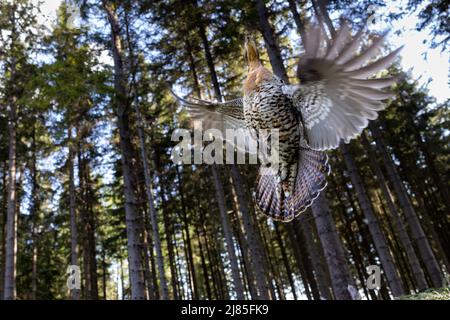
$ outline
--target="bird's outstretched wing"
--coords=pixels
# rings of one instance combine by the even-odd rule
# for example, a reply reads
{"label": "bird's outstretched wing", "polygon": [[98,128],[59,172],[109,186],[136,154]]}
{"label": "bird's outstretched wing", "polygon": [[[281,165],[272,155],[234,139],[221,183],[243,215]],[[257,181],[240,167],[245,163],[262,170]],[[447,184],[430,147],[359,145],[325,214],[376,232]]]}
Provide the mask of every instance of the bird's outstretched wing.
{"label": "bird's outstretched wing", "polygon": [[[192,101],[180,97],[171,91],[172,94],[181,105],[185,107],[188,111],[192,121],[201,121],[203,131],[210,129],[217,129],[221,132],[226,143],[235,147],[238,152],[256,154],[257,138],[254,131],[247,128],[244,117],[243,106],[243,98],[239,98],[223,102],[215,102],[198,99],[192,99]],[[227,130],[233,130],[235,134],[234,136],[227,135]],[[236,141],[236,137],[240,137],[242,144]]]}
{"label": "bird's outstretched wing", "polygon": [[190,116],[193,121],[202,121],[203,129],[210,129],[212,128],[221,130],[245,128],[245,123],[243,109],[243,100],[240,98],[224,102],[215,102],[198,99],[192,99],[192,101],[182,98],[171,92],[174,97],[178,100],[180,104],[187,108]]}
{"label": "bird's outstretched wing", "polygon": [[305,53],[300,59],[298,67],[298,76],[300,80],[300,85],[286,85],[283,92],[292,98],[295,106],[301,114],[306,133],[309,146],[316,150],[324,150],[336,148],[342,139],[346,142],[359,135],[367,125],[369,120],[377,119],[378,112],[384,109],[386,105],[381,101],[391,97],[392,93],[386,89],[395,83],[396,78],[383,78],[369,79],[367,78],[390,66],[394,61],[401,48],[398,49],[375,61],[370,61],[379,52],[387,33],[375,38],[370,46],[359,52],[364,28],[351,38],[349,26],[344,23],[331,41],[327,41],[323,30],[318,26],[313,26],[306,34],[307,38],[304,43]]}

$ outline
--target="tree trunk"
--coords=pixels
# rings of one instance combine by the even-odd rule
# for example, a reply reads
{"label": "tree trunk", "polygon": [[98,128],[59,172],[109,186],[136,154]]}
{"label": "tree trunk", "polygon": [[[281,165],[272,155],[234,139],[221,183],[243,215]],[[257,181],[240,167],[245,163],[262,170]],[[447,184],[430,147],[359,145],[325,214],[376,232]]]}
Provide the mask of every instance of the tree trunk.
{"label": "tree trunk", "polygon": [[342,143],[340,147],[348,172],[357,195],[360,206],[367,221],[367,224],[377,250],[380,260],[393,295],[397,297],[405,294],[400,278],[395,267],[394,261],[389,249],[386,239],[381,229],[370,202],[370,200],[365,189],[363,182],[352,157],[347,144]]}
{"label": "tree trunk", "polygon": [[336,33],[336,32],[331,19],[327,11],[326,6],[328,2],[328,0],[313,0],[313,7],[315,11],[319,18],[320,19],[321,17],[327,26],[330,32],[333,39]]}
{"label": "tree trunk", "polygon": [[242,177],[236,165],[232,165],[231,170],[233,181],[232,187],[236,189],[235,190],[238,202],[238,207],[246,241],[248,242],[250,253],[250,263],[253,267],[254,272],[258,289],[258,298],[266,300],[272,298],[270,295],[270,288],[266,278],[267,270],[264,263],[264,252],[260,242],[257,239],[257,231],[254,225],[248,209],[248,204],[243,186]]}
{"label": "tree trunk", "polygon": [[287,83],[289,82],[284,64],[281,56],[281,52],[276,39],[274,31],[269,21],[267,9],[264,0],[255,0],[256,7],[259,19],[259,25],[260,31],[263,36],[264,40],[268,53],[271,65],[272,65],[273,73]]}
{"label": "tree trunk", "polygon": [[[69,125],[68,132],[68,136],[69,150],[67,162],[69,177],[69,202],[70,224],[71,250],[71,265],[79,267],[78,246],[78,233],[77,224],[76,201],[76,195],[74,171],[74,156],[75,152],[74,147],[74,143],[72,135],[73,128]],[[71,300],[80,300],[80,290],[75,288],[71,290]]]}
{"label": "tree trunk", "polygon": [[[354,262],[354,266],[361,284],[364,284],[366,282],[365,267],[364,269],[365,264],[361,255],[362,251],[356,239],[358,233],[354,231],[352,227],[351,214],[348,212],[347,207],[344,201],[345,197],[343,190],[339,186],[340,182],[337,179],[337,175],[332,173],[332,176],[330,180],[330,185],[327,187],[334,190],[331,191],[336,194],[338,202],[339,210],[341,214],[339,218],[341,221],[340,225],[342,225],[341,230],[339,230],[342,235],[343,239],[347,244],[348,250],[351,255]],[[367,298],[369,295],[367,289],[364,285],[362,285],[363,290]],[[354,211],[350,213],[354,215]]]}
{"label": "tree trunk", "polygon": [[328,272],[326,268],[322,263],[319,253],[321,249],[319,243],[319,246],[315,243],[313,238],[314,234],[312,229],[310,225],[306,215],[302,215],[299,220],[299,224],[303,232],[306,247],[310,256],[315,275],[320,293],[321,299],[331,300],[332,296],[330,291],[330,287],[328,286],[326,277]]}
{"label": "tree trunk", "polygon": [[82,229],[82,233],[80,239],[82,243],[83,254],[84,290],[84,298],[88,300],[98,300],[98,282],[97,269],[96,252],[95,229],[95,225],[93,207],[95,200],[95,196],[92,187],[92,181],[90,176],[90,172],[88,160],[85,156],[84,151],[83,142],[79,140],[77,153],[78,157],[79,195],[80,202],[78,206],[80,209],[80,216]]}
{"label": "tree trunk", "polygon": [[153,250],[153,242],[149,232],[148,231],[148,227],[146,222],[147,218],[146,213],[143,218],[143,247],[144,269],[144,278],[146,282],[147,291],[147,295],[149,300],[154,300],[159,299],[158,284],[157,285],[156,272]]}
{"label": "tree trunk", "polygon": [[303,262],[303,255],[300,248],[300,240],[298,239],[293,227],[290,223],[286,228],[288,233],[288,236],[290,240],[294,255],[295,260],[299,270],[306,296],[307,296],[308,300],[312,300],[313,297],[311,291],[310,286],[306,272],[306,268]]}
{"label": "tree trunk", "polygon": [[321,242],[324,255],[328,265],[335,299],[340,300],[350,300],[354,299],[348,290],[351,285],[355,288],[354,281],[351,276],[346,260],[343,248],[335,227],[335,225],[325,195],[322,193],[312,205],[312,210],[318,233]]}
{"label": "tree trunk", "polygon": [[181,200],[181,208],[182,218],[183,222],[182,223],[184,229],[186,248],[187,246],[187,258],[188,268],[191,280],[193,299],[194,300],[200,299],[199,292],[198,280],[197,278],[194,261],[193,254],[191,238],[189,227],[189,223],[187,213],[186,205],[183,188],[182,180],[181,175],[179,171],[179,167],[177,165],[176,170],[177,172],[178,188]]}
{"label": "tree trunk", "polygon": [[304,43],[306,36],[303,22],[302,21],[297,9],[297,5],[295,0],[288,0],[290,10],[293,16],[293,18],[302,41]]}
{"label": "tree trunk", "polygon": [[209,300],[213,300],[211,287],[210,283],[210,279],[208,270],[205,257],[205,249],[203,246],[201,233],[199,224],[202,222],[196,220],[195,225],[195,232],[198,240],[200,257],[201,265],[203,276],[204,283],[206,291],[207,299]]}
{"label": "tree trunk", "polygon": [[[5,267],[4,290],[4,300],[12,300],[16,299],[16,283],[17,241],[17,225],[18,213],[16,210],[16,146],[17,105],[16,107],[17,99],[14,95],[10,98],[9,122],[8,127],[9,139],[8,137],[9,153],[8,181],[6,233]],[[15,66],[11,70],[11,80],[14,81]]]}
{"label": "tree trunk", "polygon": [[32,161],[31,165],[32,187],[32,206],[30,214],[32,222],[31,230],[32,250],[31,265],[32,263],[31,284],[31,296],[33,300],[37,300],[37,283],[38,279],[37,270],[38,248],[38,236],[37,231],[38,221],[38,217],[40,205],[39,186],[37,168],[37,158],[36,154],[37,150],[36,145],[36,128],[34,124],[33,128],[32,141]]}
{"label": "tree trunk", "polygon": [[122,166],[124,185],[126,222],[128,255],[131,290],[131,298],[140,300],[145,299],[145,285],[143,272],[142,268],[143,264],[141,252],[142,248],[140,218],[137,211],[135,190],[136,180],[134,173],[133,145],[131,139],[129,112],[129,99],[126,88],[126,77],[124,71],[122,42],[120,34],[120,22],[114,5],[109,1],[103,1],[103,7],[108,16],[108,20],[111,28],[111,46],[114,63],[115,89],[115,106],[119,131]]}
{"label": "tree trunk", "polygon": [[[9,84],[11,91],[8,100],[9,107],[8,118],[8,183],[7,201],[6,222],[5,257],[4,292],[4,300],[12,300],[16,299],[16,274],[17,252],[17,225],[18,213],[16,210],[17,195],[16,184],[16,170],[17,152],[16,148],[17,140],[17,114],[18,110],[17,99],[18,101],[16,84],[17,60],[13,53],[11,61]],[[14,10],[11,15],[11,23],[12,27],[11,34],[11,47],[15,50],[18,39],[18,35],[15,14]],[[17,6],[13,2],[13,7]]]}
{"label": "tree trunk", "polygon": [[7,182],[8,174],[8,162],[4,160],[2,171],[2,201],[0,211],[0,271],[0,300],[4,300],[4,294],[5,266],[6,240],[5,236],[6,226],[6,219],[8,192]]}
{"label": "tree trunk", "polygon": [[[173,229],[171,226],[170,216],[169,213],[164,210],[163,218],[164,228],[164,232],[166,236],[167,250],[169,258],[169,262],[171,278],[172,295],[174,300],[179,300],[179,295],[177,285],[177,274],[176,270],[173,243],[172,239]],[[166,201],[165,196],[166,192],[163,185],[162,183],[161,197],[163,204],[163,208],[165,208]]]}
{"label": "tree trunk", "polygon": [[285,266],[288,279],[290,285],[294,300],[297,300],[296,287],[295,289],[294,280],[292,275],[292,271],[288,257],[286,251],[285,245],[282,237],[280,229],[279,231],[279,226],[276,222],[275,225],[275,231],[277,239],[281,253],[283,261]]}
{"label": "tree trunk", "polygon": [[216,165],[212,165],[211,169],[215,186],[216,196],[218,203],[219,210],[222,227],[224,233],[227,250],[231,268],[233,283],[237,298],[237,299],[242,300],[244,299],[243,287],[236,255],[232,233],[232,230],[227,213],[226,205],[225,200],[225,194],[223,189],[223,185]]}
{"label": "tree trunk", "polygon": [[414,209],[392,159],[388,152],[380,131],[376,124],[373,123],[369,125],[372,134],[376,142],[377,148],[381,156],[384,165],[386,169],[388,178],[393,186],[411,231],[411,236],[418,249],[428,272],[432,280],[433,287],[441,287],[443,284],[443,278],[439,264],[433,252]]}
{"label": "tree trunk", "polygon": [[138,120],[138,132],[140,143],[141,155],[141,159],[143,166],[145,181],[147,201],[149,205],[149,213],[152,230],[152,237],[154,244],[156,253],[158,272],[160,287],[160,295],[163,300],[169,300],[167,283],[165,275],[164,258],[162,253],[160,236],[158,226],[157,215],[153,200],[153,192],[152,183],[148,161],[144,135],[142,114],[138,105],[136,102],[135,109]]}
{"label": "tree trunk", "polygon": [[236,191],[232,184],[234,184],[231,176],[229,173],[230,184],[232,187],[231,189],[233,208],[236,215],[235,219],[234,228],[237,238],[242,254],[243,261],[245,266],[245,272],[248,284],[248,288],[250,293],[251,299],[257,299],[258,295],[258,286],[257,281],[255,275],[255,271],[253,268],[251,261],[251,253],[250,246],[245,237],[244,232],[241,221],[238,216],[239,212],[239,206]]}
{"label": "tree trunk", "polygon": [[420,262],[415,252],[406,229],[403,224],[401,218],[392,198],[391,194],[384,176],[380,167],[376,160],[376,155],[369,143],[365,134],[362,134],[362,141],[368,153],[371,168],[377,177],[377,181],[380,188],[387,203],[390,212],[394,221],[394,225],[395,231],[399,237],[405,251],[417,285],[419,290],[424,290],[428,287],[424,273],[421,267]]}

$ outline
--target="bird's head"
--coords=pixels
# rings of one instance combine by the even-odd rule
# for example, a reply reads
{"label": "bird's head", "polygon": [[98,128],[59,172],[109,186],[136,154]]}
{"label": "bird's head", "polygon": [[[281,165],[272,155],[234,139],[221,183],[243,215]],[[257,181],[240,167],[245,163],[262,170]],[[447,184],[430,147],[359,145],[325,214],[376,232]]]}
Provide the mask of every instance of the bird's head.
{"label": "bird's head", "polygon": [[245,59],[247,62],[249,69],[252,69],[257,67],[262,64],[259,56],[259,52],[254,37],[250,36],[251,35],[246,35],[245,38],[244,51],[244,55]]}

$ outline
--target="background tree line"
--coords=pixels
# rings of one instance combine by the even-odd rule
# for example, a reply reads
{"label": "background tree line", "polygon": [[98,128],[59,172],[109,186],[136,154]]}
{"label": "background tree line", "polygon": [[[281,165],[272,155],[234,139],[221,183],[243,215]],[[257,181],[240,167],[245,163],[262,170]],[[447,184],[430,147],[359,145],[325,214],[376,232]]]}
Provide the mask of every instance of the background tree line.
{"label": "background tree line", "polygon": [[[389,6],[389,1],[292,1],[197,0],[133,1],[62,1],[56,24],[47,27],[39,21],[40,5],[28,0],[0,1],[0,299],[387,299],[445,285],[450,269],[450,168],[449,131],[450,111],[448,101],[440,104],[407,75],[401,77],[386,111],[356,140],[329,154],[332,167],[327,189],[307,212],[291,223],[277,223],[257,214],[252,198],[256,166],[220,165],[176,165],[171,160],[173,129],[190,126],[187,115],[170,95],[168,85],[190,97],[223,100],[239,97],[246,69],[242,54],[243,35],[252,31],[263,46],[263,60],[284,81],[296,82],[294,70],[309,19],[316,16],[325,25],[330,36],[339,25],[340,14],[352,22],[355,28],[365,23],[368,5]],[[446,49],[445,17],[448,6],[445,1],[409,1],[410,12],[420,10],[420,28],[431,27],[434,36],[432,45]],[[81,266],[82,290],[67,290],[67,265]],[[383,271],[379,291],[366,288],[369,265],[378,265]],[[73,10],[80,7],[81,17],[73,24]],[[401,14],[383,17],[387,20],[403,18]],[[398,66],[388,72],[400,73]]]}

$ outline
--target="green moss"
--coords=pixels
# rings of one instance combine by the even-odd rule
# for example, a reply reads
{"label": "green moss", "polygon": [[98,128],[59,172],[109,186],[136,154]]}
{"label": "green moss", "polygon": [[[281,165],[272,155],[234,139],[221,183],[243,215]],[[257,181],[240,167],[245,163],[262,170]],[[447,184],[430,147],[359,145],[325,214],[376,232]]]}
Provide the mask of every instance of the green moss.
{"label": "green moss", "polygon": [[450,300],[450,287],[446,287],[444,288],[434,289],[430,289],[425,291],[418,294],[403,296],[398,299],[403,300]]}

